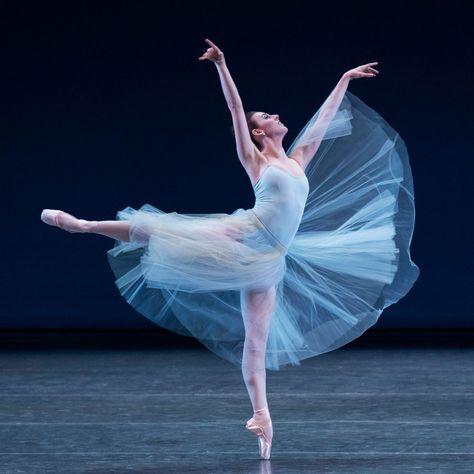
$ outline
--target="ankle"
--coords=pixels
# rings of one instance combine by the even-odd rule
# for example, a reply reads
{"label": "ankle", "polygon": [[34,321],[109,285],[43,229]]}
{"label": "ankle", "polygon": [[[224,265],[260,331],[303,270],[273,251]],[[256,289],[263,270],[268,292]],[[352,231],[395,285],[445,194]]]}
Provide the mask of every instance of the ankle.
{"label": "ankle", "polygon": [[260,409],[254,410],[254,415],[259,416],[269,417],[270,415],[269,411],[268,406],[264,406],[266,407]]}
{"label": "ankle", "polygon": [[263,427],[271,428],[272,424],[272,422],[268,407],[265,407],[265,408],[254,410],[253,418],[257,424],[258,424]]}

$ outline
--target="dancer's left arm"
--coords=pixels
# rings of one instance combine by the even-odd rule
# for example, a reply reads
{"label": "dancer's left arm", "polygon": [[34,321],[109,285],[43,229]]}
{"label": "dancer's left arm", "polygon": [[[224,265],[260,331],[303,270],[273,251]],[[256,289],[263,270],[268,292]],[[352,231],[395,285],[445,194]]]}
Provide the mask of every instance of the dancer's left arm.
{"label": "dancer's left arm", "polygon": [[[375,77],[379,72],[371,66],[378,64],[378,62],[373,62],[359,66],[344,73],[334,89],[326,100],[324,106],[321,111],[319,116],[311,128],[317,130],[317,135],[322,138],[309,144],[298,147],[292,152],[291,157],[297,161],[304,170],[306,168],[314,156],[320,145],[326,131],[330,123],[336,114],[343,99],[349,83],[351,79],[366,77]],[[307,132],[311,133],[311,129]]]}

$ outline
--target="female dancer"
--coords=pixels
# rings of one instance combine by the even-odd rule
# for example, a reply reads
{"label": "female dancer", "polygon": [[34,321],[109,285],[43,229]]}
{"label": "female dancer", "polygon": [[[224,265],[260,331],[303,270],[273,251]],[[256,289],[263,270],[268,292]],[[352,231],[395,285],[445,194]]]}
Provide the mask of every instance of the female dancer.
{"label": "female dancer", "polygon": [[217,67],[224,95],[232,116],[238,156],[254,187],[256,202],[252,209],[239,209],[231,214],[190,214],[166,213],[148,204],[138,210],[127,208],[119,212],[116,221],[87,221],[58,210],[44,209],[41,217],[44,222],[71,232],[97,233],[115,239],[115,246],[107,253],[121,294],[140,312],[161,326],[198,339],[216,354],[240,366],[254,412],[245,427],[258,436],[261,459],[269,459],[273,432],[266,394],[266,368],[275,369],[337,348],[356,338],[376,322],[383,309],[406,294],[418,276],[418,268],[410,259],[409,248],[414,222],[414,201],[408,155],[400,137],[380,116],[347,90],[351,79],[377,77],[376,61],[346,71],[324,103],[303,129],[286,153],[281,142],[288,130],[276,114],[253,112],[246,114],[221,50],[210,40],[206,40],[210,48],[198,59],[212,61]]}

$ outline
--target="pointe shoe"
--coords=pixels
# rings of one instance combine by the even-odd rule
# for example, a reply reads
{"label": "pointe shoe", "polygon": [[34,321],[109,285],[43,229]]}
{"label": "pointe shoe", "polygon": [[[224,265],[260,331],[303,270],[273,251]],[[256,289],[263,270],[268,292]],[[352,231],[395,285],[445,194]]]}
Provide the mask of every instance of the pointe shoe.
{"label": "pointe shoe", "polygon": [[253,433],[258,436],[260,458],[266,460],[270,459],[271,454],[272,438],[270,437],[270,433],[272,430],[272,425],[270,417],[269,422],[264,424],[258,424],[253,416],[246,424],[246,428]]}
{"label": "pointe shoe", "polygon": [[[83,225],[87,222],[82,219],[78,219],[70,214],[60,210],[44,209],[41,214],[41,220],[47,224],[53,226],[60,228],[67,231],[71,233],[82,233],[86,232]],[[61,221],[59,220],[61,215]]]}

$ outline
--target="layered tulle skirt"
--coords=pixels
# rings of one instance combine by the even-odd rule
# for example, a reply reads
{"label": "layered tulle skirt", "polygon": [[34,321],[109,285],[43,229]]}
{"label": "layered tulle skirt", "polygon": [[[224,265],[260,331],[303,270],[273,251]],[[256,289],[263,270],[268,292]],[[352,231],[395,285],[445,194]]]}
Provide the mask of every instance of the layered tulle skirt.
{"label": "layered tulle skirt", "polygon": [[117,218],[131,223],[130,242],[117,241],[107,255],[120,293],[136,310],[160,326],[186,336],[195,337],[216,354],[237,365],[241,364],[245,331],[242,316],[242,295],[246,289],[276,286],[276,299],[266,351],[266,368],[275,369],[338,348],[359,336],[377,321],[383,309],[399,300],[410,290],[419,273],[418,267],[410,259],[410,248],[415,216],[413,185],[406,146],[397,133],[374,111],[352,94],[347,93],[336,118],[339,134],[324,141],[307,170],[310,190],[300,227],[289,247],[282,247],[259,221],[252,209],[238,209],[232,214],[190,214],[166,213],[148,203],[136,210],[129,207],[119,212]]}

